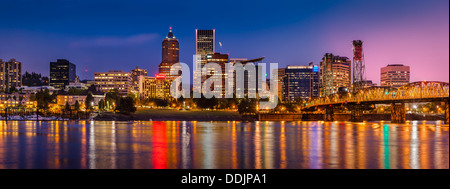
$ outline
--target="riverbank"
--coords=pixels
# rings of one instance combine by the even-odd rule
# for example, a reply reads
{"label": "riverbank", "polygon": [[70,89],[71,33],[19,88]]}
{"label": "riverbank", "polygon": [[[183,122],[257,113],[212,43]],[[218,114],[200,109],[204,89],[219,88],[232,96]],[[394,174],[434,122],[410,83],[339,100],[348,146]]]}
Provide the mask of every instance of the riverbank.
{"label": "riverbank", "polygon": [[146,121],[150,120],[157,121],[241,121],[242,119],[238,112],[234,111],[218,111],[196,110],[185,110],[163,109],[138,109],[135,113],[128,115],[110,112],[103,112],[94,118],[94,120],[105,121],[130,121],[128,120]]}

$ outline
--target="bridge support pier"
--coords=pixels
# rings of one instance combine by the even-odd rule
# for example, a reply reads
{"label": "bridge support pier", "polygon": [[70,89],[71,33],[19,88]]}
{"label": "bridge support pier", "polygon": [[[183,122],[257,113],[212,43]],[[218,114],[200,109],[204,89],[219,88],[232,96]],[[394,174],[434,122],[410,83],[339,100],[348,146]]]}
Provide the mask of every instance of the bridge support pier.
{"label": "bridge support pier", "polygon": [[325,116],[324,121],[334,121],[333,117],[334,113],[333,107],[326,107],[325,112]]}
{"label": "bridge support pier", "polygon": [[357,104],[357,105],[351,107],[351,121],[354,122],[362,122],[363,120],[363,109],[361,105]]}
{"label": "bridge support pier", "polygon": [[445,118],[444,122],[445,124],[449,124],[449,103],[450,102],[446,101],[444,106],[445,110]]}
{"label": "bridge support pier", "polygon": [[391,123],[405,123],[406,117],[405,104],[403,103],[393,103],[392,106],[391,119]]}

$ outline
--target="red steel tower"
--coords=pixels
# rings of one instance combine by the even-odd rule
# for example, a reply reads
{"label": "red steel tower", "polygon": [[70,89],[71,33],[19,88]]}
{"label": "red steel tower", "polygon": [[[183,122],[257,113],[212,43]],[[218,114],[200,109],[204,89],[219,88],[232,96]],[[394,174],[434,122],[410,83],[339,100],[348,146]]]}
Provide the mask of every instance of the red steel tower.
{"label": "red steel tower", "polygon": [[360,40],[355,40],[352,42],[353,46],[353,92],[356,92],[364,87],[364,82],[366,81],[365,68],[365,63],[364,59],[363,46],[362,48],[363,42]]}

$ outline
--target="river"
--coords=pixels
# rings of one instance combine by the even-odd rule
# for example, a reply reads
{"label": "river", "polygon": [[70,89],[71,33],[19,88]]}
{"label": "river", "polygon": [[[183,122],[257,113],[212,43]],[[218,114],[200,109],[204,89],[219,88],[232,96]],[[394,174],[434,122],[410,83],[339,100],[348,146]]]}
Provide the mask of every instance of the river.
{"label": "river", "polygon": [[156,121],[115,122],[111,121],[0,121],[0,169],[449,169],[449,127],[438,121],[412,121],[405,124],[392,124],[388,122],[366,122],[362,123],[313,121],[309,122],[238,122]]}

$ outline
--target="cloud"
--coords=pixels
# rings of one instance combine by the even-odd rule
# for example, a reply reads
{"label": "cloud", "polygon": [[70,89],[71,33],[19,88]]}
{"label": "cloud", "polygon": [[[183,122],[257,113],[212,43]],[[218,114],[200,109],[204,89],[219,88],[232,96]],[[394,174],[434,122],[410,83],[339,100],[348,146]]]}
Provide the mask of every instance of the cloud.
{"label": "cloud", "polygon": [[74,48],[87,47],[110,47],[129,46],[142,44],[154,39],[158,37],[158,34],[138,34],[134,35],[121,37],[116,36],[100,37],[88,39],[84,39],[75,41],[69,43],[69,46]]}

